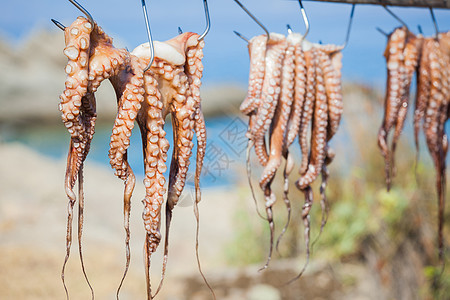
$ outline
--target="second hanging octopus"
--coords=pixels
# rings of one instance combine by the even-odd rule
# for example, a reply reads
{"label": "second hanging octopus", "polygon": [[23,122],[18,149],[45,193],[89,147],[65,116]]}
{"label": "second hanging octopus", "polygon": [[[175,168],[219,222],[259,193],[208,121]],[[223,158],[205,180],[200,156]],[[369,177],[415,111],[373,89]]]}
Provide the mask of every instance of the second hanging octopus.
{"label": "second hanging octopus", "polygon": [[240,108],[242,112],[249,117],[249,122],[247,136],[249,140],[249,150],[254,147],[259,163],[264,168],[259,183],[264,194],[267,219],[269,223],[271,240],[268,260],[266,266],[270,260],[274,242],[274,224],[272,207],[276,201],[276,197],[271,188],[271,184],[282,162],[282,156],[285,160],[284,173],[284,200],[288,208],[288,223],[290,216],[290,203],[288,197],[288,178],[296,164],[294,157],[289,151],[297,136],[302,155],[299,164],[299,175],[295,185],[305,194],[305,203],[302,209],[302,216],[305,228],[305,241],[309,258],[310,212],[313,200],[311,185],[321,174],[322,178],[321,192],[323,209],[325,205],[325,190],[328,173],[327,167],[334,157],[334,153],[328,144],[338,130],[343,106],[341,84],[341,62],[343,46],[313,44],[307,41],[299,34],[290,32],[288,36],[275,33],[253,37],[249,42],[250,67],[248,93]]}

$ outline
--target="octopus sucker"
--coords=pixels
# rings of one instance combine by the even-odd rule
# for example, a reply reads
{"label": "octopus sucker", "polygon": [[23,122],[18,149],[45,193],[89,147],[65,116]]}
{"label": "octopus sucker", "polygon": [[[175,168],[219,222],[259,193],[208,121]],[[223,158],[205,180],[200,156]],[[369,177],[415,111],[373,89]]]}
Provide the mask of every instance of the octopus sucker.
{"label": "octopus sucker", "polygon": [[[135,121],[138,123],[143,141],[144,163],[144,184],[146,191],[144,200],[143,219],[146,232],[145,249],[147,292],[148,300],[153,298],[150,280],[150,258],[160,243],[161,210],[167,190],[165,177],[167,153],[170,146],[165,136],[164,125],[167,114],[171,113],[174,130],[174,149],[169,181],[167,205],[170,209],[170,217],[165,221],[169,230],[171,211],[178,201],[184,187],[193,147],[193,135],[196,134],[198,146],[196,168],[196,198],[194,209],[197,222],[196,252],[200,273],[211,290],[200,268],[198,253],[198,240],[199,218],[197,205],[200,200],[200,175],[206,148],[206,126],[201,107],[200,89],[203,68],[202,64],[204,41],[199,39],[199,35],[194,33],[185,33],[165,42],[154,41],[155,51],[154,62],[149,70],[146,69],[150,59],[149,43],[137,47],[132,53],[125,49],[118,49],[113,46],[113,40],[90,18],[79,17],[70,27],[58,26],[65,31],[66,46],[63,53],[69,58],[65,70],[67,74],[65,88],[60,97],[61,101],[59,106],[64,124],[71,136],[65,180],[65,190],[69,199],[66,244],[66,255],[61,274],[67,297],[68,293],[64,280],[65,267],[69,257],[72,240],[72,227],[73,209],[77,197],[73,189],[78,179],[79,188],[78,192],[79,204],[78,231],[79,250],[83,273],[94,298],[94,294],[85,270],[81,247],[81,240],[83,228],[84,197],[83,192],[83,164],[89,152],[91,142],[95,132],[96,112],[95,93],[102,82],[106,79],[110,80],[116,93],[117,103],[117,114],[112,131],[109,154],[110,163],[117,177],[124,181],[124,218],[126,261],[125,269],[116,294],[117,298],[130,264],[130,232],[129,223],[132,194],[134,190],[136,178],[127,160],[130,139]],[[165,256],[163,270],[160,288],[164,277],[167,258]],[[166,250],[168,246],[168,236],[166,235]]]}

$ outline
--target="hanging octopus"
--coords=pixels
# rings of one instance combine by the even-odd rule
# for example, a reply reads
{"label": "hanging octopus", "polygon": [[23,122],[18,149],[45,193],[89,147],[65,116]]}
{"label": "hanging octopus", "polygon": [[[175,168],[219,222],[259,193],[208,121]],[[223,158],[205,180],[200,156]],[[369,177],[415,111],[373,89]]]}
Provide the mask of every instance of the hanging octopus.
{"label": "hanging octopus", "polygon": [[[196,196],[194,211],[198,222],[198,204],[200,200],[200,174],[206,147],[206,129],[201,107],[200,89],[203,67],[202,63],[204,42],[197,33],[187,32],[165,42],[154,42],[155,49],[153,62],[150,68],[146,70],[151,59],[148,43],[139,46],[131,53],[124,49],[118,49],[113,46],[112,41],[92,19],[87,12],[87,18],[80,17],[68,27],[56,23],[65,33],[66,46],[63,53],[69,58],[66,68],[67,77],[60,105],[63,121],[71,136],[67,165],[65,188],[69,200],[66,245],[66,255],[62,272],[62,277],[67,297],[68,293],[64,280],[65,266],[69,257],[72,238],[72,217],[76,196],[73,189],[77,179],[79,183],[79,248],[83,272],[94,298],[93,290],[86,275],[82,258],[81,241],[83,219],[82,170],[94,132],[96,115],[94,94],[103,80],[109,79],[116,93],[118,110],[112,131],[109,154],[110,163],[117,177],[124,181],[124,226],[126,233],[126,267],[117,292],[117,296],[127,273],[130,261],[129,237],[130,239],[129,222],[132,195],[135,185],[135,176],[127,160],[127,153],[135,120],[139,125],[143,143],[145,175],[143,180],[146,191],[143,201],[144,206],[143,217],[146,232],[145,251],[147,290],[148,299],[152,299],[160,289],[164,278],[168,255],[168,236],[173,207],[177,204],[184,187],[189,166],[189,160],[192,154],[194,132],[197,137],[197,157],[195,179]],[[166,192],[166,179],[164,175],[167,169],[166,163],[169,147],[164,128],[165,118],[170,112],[174,130],[174,147],[170,169],[166,207],[166,230],[163,273],[160,285],[153,296],[150,283],[150,259],[160,243],[161,210]],[[198,223],[196,252],[198,261]]]}
{"label": "hanging octopus", "polygon": [[[408,108],[410,85],[415,72],[417,76],[417,89],[414,110],[413,123],[415,144],[417,153],[416,160],[418,160],[419,150],[419,134],[421,123],[426,139],[427,145],[435,166],[437,175],[436,182],[438,197],[438,239],[439,257],[442,261],[444,243],[442,234],[445,203],[445,159],[448,148],[448,140],[445,131],[445,124],[449,116],[448,110],[450,99],[450,33],[439,33],[436,38],[426,38],[421,35],[414,35],[405,26],[395,29],[388,37],[388,42],[384,55],[387,61],[388,75],[384,119],[378,135],[378,144],[385,159],[386,184],[389,190],[391,183],[391,178],[395,173],[394,152],[404,124]],[[390,150],[388,146],[388,135],[391,128],[395,128]]]}
{"label": "hanging octopus", "polygon": [[300,34],[290,33],[287,37],[276,33],[270,33],[268,37],[264,35],[253,37],[248,43],[250,62],[248,93],[240,108],[242,113],[250,117],[247,135],[249,142],[248,152],[253,146],[260,165],[264,167],[259,183],[265,198],[266,213],[270,231],[270,243],[268,259],[263,268],[267,267],[271,258],[274,241],[274,224],[272,208],[276,201],[276,196],[271,189],[271,184],[282,162],[282,156],[285,160],[284,175],[284,201],[288,210],[288,220],[277,242],[278,244],[288,225],[290,217],[290,202],[288,198],[288,177],[296,164],[288,149],[298,136],[302,157],[298,178],[296,185],[305,195],[305,203],[302,210],[302,216],[305,227],[305,241],[307,245],[307,261],[309,257],[309,235],[310,223],[309,214],[313,199],[311,185],[321,173],[323,182],[321,187],[322,207],[325,207],[325,190],[328,171],[326,167],[335,155],[327,144],[337,131],[342,113],[341,66],[341,51],[343,47],[313,44],[305,40]]}

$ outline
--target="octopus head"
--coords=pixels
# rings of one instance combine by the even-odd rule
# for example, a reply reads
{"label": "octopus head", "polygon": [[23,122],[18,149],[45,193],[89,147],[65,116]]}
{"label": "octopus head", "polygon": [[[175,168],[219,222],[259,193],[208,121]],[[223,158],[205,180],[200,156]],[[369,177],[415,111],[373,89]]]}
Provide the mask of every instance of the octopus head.
{"label": "octopus head", "polygon": [[[190,47],[195,47],[199,43],[198,38],[198,34],[190,32],[186,32],[170,40],[163,42],[155,41],[153,42],[154,48],[155,57],[159,58],[168,62],[176,66],[180,66],[185,64],[186,58],[186,49]],[[137,46],[132,52],[132,54],[141,58],[146,59],[150,59],[150,47],[148,42]]]}

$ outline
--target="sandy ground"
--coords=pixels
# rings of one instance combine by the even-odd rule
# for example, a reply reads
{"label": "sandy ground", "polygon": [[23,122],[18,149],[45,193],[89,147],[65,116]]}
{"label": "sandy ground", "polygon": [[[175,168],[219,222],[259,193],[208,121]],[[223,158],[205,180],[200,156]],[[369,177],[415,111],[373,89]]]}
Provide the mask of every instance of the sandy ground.
{"label": "sandy ground", "polygon": [[[67,200],[63,187],[65,167],[65,161],[56,161],[43,156],[20,144],[0,144],[0,156],[4,158],[0,162],[0,270],[0,293],[3,299],[62,299],[64,295],[60,274],[65,254],[66,210]],[[87,270],[98,299],[112,299],[124,268],[125,254],[122,208],[122,182],[113,176],[113,171],[106,167],[87,162],[85,169],[85,217],[83,241],[83,250]],[[225,262],[221,255],[224,245],[232,237],[231,226],[234,206],[239,199],[238,190],[205,189],[200,207],[201,220],[200,249],[204,272],[208,272],[224,266]],[[170,257],[165,284],[168,288],[161,291],[161,299],[169,299],[170,294],[176,294],[176,277],[194,274],[198,276],[194,250],[195,244],[195,222],[192,209],[189,187],[181,206],[175,208],[170,241]],[[131,267],[121,294],[121,299],[143,299],[145,294],[145,287],[142,249],[144,234],[141,216],[142,200],[144,191],[143,185],[139,179],[134,192],[131,221]],[[89,299],[89,291],[82,277],[76,242],[74,242],[67,269],[66,278],[72,299]],[[152,258],[153,284],[157,284],[162,259],[161,248]]]}

